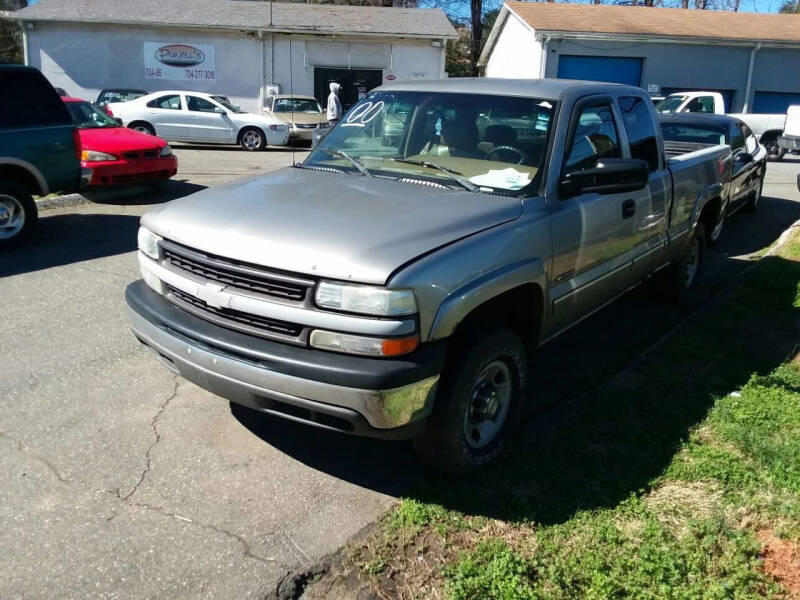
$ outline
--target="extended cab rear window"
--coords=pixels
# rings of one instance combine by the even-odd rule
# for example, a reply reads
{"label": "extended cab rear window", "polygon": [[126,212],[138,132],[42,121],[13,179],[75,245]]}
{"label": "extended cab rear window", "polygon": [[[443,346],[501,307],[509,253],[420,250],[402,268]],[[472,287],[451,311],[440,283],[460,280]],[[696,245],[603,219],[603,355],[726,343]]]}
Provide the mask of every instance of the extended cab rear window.
{"label": "extended cab rear window", "polygon": [[72,120],[63,102],[54,89],[41,73],[35,70],[23,69],[0,70],[0,89],[6,90],[0,96],[0,128],[15,128],[72,124]]}

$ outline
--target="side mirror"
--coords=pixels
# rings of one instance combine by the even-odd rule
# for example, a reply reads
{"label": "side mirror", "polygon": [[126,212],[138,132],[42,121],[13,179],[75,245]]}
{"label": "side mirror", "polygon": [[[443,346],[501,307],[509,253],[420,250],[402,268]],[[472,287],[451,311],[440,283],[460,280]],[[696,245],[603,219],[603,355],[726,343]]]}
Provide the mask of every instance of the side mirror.
{"label": "side mirror", "polygon": [[215,107],[214,109],[214,113],[219,114],[226,114],[225,110],[219,107]]}
{"label": "side mirror", "polygon": [[753,162],[754,158],[750,153],[744,152],[740,152],[735,156],[735,161],[739,163],[746,164]]}
{"label": "side mirror", "polygon": [[569,172],[564,175],[561,184],[561,190],[567,197],[584,193],[611,194],[638,191],[647,185],[649,177],[648,163],[639,159],[607,158],[598,160],[594,167],[587,169]]}
{"label": "side mirror", "polygon": [[121,118],[117,117],[113,119],[115,120],[115,121],[119,126],[123,126],[123,121]]}

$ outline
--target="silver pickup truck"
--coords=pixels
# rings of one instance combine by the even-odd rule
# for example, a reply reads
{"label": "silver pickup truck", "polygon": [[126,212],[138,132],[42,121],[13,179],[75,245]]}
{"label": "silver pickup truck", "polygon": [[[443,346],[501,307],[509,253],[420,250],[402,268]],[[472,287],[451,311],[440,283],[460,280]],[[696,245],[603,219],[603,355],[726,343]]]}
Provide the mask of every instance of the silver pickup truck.
{"label": "silver pickup truck", "polygon": [[[667,158],[652,104],[642,89],[619,85],[556,80],[457,79],[393,84],[376,89],[355,105],[300,165],[203,191],[154,209],[142,218],[138,239],[142,279],[126,288],[127,311],[135,334],[175,372],[222,397],[266,413],[327,429],[389,439],[411,438],[424,463],[450,473],[465,473],[495,458],[519,419],[526,399],[528,361],[534,349],[658,271],[665,295],[680,297],[694,282],[703,257],[705,236],[727,198],[732,156],[725,145]],[[402,119],[401,131],[387,139],[383,118]]]}

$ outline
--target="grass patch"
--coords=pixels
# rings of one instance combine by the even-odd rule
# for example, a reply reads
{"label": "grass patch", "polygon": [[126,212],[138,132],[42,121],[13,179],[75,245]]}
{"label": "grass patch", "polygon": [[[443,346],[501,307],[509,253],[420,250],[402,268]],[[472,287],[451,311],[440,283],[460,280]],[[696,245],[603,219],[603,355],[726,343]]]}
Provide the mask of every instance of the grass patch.
{"label": "grass patch", "polygon": [[537,417],[495,468],[464,481],[429,480],[397,505],[368,540],[350,549],[348,564],[379,598],[518,599],[740,599],[790,597],[785,578],[765,570],[763,557],[790,556],[788,551],[765,554],[764,538],[780,550],[780,541],[800,541],[800,365],[790,361],[800,332],[800,238],[794,237],[777,255],[764,257],[718,305],[700,315],[651,354],[577,402],[555,408]]}

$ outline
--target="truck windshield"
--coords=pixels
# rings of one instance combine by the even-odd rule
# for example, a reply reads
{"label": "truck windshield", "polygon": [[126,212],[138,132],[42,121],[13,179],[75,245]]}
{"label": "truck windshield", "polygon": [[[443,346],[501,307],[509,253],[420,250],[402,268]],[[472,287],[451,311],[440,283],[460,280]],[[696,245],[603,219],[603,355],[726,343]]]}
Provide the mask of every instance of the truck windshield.
{"label": "truck windshield", "polygon": [[428,180],[446,186],[454,186],[473,191],[504,194],[521,191],[533,182],[542,165],[554,110],[554,102],[540,99],[472,94],[378,91],[370,94],[350,109],[339,123],[320,143],[301,166],[333,168],[355,174],[364,173],[387,177]]}
{"label": "truck windshield", "polygon": [[676,111],[687,98],[687,96],[669,96],[658,103],[655,107],[657,112],[662,113],[671,113]]}

